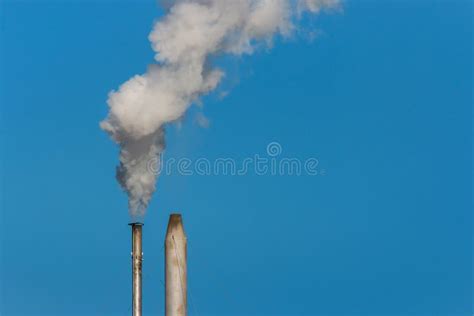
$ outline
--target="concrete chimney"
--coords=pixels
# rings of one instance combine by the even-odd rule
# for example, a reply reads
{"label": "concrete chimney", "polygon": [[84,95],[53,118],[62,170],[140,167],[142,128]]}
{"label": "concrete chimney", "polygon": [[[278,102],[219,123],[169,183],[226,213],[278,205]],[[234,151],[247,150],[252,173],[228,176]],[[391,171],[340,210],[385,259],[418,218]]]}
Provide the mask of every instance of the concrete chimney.
{"label": "concrete chimney", "polygon": [[143,258],[142,245],[142,229],[143,223],[136,222],[128,224],[132,226],[132,316],[142,316],[142,262]]}
{"label": "concrete chimney", "polygon": [[165,281],[166,287],[165,302],[166,316],[185,316],[187,313],[187,242],[181,215],[179,214],[171,214],[169,220],[165,241]]}

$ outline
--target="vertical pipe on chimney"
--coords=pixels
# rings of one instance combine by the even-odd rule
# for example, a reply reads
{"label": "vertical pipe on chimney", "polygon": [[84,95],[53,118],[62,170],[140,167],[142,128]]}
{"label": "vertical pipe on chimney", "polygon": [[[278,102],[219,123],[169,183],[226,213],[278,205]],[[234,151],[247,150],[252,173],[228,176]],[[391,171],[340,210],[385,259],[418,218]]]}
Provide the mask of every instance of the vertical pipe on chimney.
{"label": "vertical pipe on chimney", "polygon": [[136,222],[130,224],[132,228],[132,316],[142,316],[142,262],[143,258],[142,245],[142,229],[143,223]]}
{"label": "vertical pipe on chimney", "polygon": [[187,312],[187,242],[181,215],[179,214],[171,214],[169,220],[165,241],[165,266],[166,300],[165,302],[166,316],[185,316]]}

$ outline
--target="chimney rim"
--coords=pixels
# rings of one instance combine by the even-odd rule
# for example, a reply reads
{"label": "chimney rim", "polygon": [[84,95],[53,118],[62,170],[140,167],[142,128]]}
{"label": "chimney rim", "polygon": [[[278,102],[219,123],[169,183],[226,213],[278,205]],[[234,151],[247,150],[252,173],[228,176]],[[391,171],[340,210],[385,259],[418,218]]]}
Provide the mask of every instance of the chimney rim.
{"label": "chimney rim", "polygon": [[132,222],[127,225],[132,226],[142,226],[145,224],[141,222]]}

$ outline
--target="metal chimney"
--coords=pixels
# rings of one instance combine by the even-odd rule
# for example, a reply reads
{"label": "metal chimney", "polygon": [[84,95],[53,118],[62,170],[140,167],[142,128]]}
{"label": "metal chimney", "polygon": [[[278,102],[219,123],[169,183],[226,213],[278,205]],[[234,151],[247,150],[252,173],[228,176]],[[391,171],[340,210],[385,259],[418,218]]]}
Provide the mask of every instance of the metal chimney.
{"label": "metal chimney", "polygon": [[165,241],[165,280],[166,288],[165,301],[166,316],[185,316],[187,312],[187,242],[181,215],[179,214],[171,214],[169,220]]}
{"label": "metal chimney", "polygon": [[142,229],[143,223],[137,222],[128,224],[132,227],[132,316],[142,316],[142,262],[143,258],[142,245]]}

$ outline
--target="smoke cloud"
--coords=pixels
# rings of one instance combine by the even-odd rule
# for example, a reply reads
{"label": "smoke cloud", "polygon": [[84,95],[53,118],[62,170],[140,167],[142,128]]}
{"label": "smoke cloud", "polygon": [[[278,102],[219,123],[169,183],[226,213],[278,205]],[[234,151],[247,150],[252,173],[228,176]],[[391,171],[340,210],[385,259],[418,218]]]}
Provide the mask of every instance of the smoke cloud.
{"label": "smoke cloud", "polygon": [[[168,8],[166,15],[155,23],[149,37],[155,56],[156,63],[148,67],[146,73],[134,76],[120,86],[118,90],[111,91],[108,97],[109,115],[100,125],[120,147],[120,162],[117,168],[117,179],[129,197],[129,210],[132,217],[139,217],[143,216],[156,186],[156,174],[148,170],[150,161],[158,163],[157,158],[164,149],[164,126],[181,118],[188,108],[202,96],[214,90],[218,85],[224,76],[224,71],[215,67],[210,62],[211,57],[226,54],[238,56],[252,53],[260,46],[270,47],[275,36],[289,37],[294,33],[298,21],[305,12],[315,14],[324,9],[336,8],[339,4],[339,0],[176,0]],[[154,170],[159,170],[157,166],[153,166]]]}

